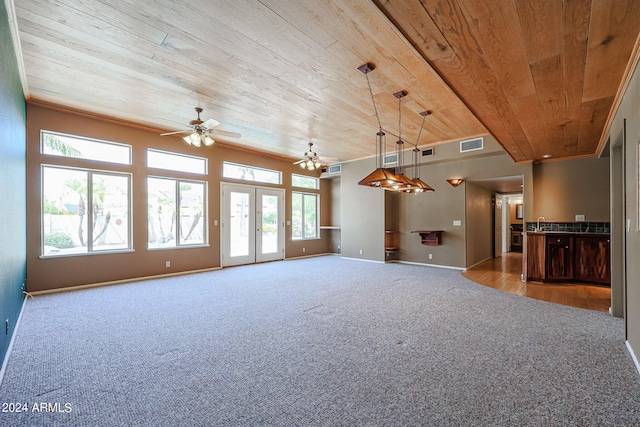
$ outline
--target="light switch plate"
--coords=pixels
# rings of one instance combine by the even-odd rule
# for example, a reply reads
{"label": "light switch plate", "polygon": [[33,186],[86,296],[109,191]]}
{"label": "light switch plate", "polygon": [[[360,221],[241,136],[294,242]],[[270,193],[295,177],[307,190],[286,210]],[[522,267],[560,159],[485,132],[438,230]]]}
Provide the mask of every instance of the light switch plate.
{"label": "light switch plate", "polygon": [[461,226],[461,220],[453,220],[453,226]]}

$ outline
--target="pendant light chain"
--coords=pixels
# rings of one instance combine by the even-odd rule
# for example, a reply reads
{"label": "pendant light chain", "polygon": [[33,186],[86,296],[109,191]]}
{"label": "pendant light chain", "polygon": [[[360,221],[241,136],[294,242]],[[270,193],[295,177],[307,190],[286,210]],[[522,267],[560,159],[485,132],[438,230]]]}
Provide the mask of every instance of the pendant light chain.
{"label": "pendant light chain", "polygon": [[416,142],[414,145],[414,178],[419,178],[418,157],[419,150],[418,147],[420,138],[424,125],[427,114],[423,114],[423,117],[420,129],[417,137]]}
{"label": "pendant light chain", "polygon": [[368,76],[368,72],[367,72],[363,74],[365,74],[369,90],[373,105],[375,114],[379,127],[380,132],[382,132],[382,128],[380,119],[375,100],[372,90],[369,77]]}

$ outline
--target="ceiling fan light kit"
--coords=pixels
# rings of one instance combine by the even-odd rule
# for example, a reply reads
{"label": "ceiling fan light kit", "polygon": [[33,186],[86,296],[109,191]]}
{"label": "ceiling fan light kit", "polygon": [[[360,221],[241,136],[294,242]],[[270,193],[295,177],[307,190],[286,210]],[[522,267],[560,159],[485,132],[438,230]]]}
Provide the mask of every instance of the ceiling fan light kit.
{"label": "ceiling fan light kit", "polygon": [[305,152],[302,159],[293,164],[299,164],[302,169],[312,170],[318,169],[323,165],[316,153],[312,149],[313,143],[309,141],[309,151]]}
{"label": "ceiling fan light kit", "polygon": [[218,134],[234,138],[240,138],[241,134],[214,129],[211,128],[220,125],[219,121],[212,118],[204,121],[199,117],[203,110],[201,107],[196,107],[197,118],[189,122],[190,129],[165,133],[160,135],[163,136],[172,135],[182,133],[190,133],[182,139],[189,145],[192,145],[196,147],[207,146],[212,146],[215,142],[212,136],[214,134]]}

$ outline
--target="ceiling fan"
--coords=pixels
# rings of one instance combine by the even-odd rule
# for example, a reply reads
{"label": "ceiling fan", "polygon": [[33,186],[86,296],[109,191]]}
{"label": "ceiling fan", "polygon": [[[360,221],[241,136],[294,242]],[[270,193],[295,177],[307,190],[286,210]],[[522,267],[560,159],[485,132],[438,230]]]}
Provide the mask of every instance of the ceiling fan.
{"label": "ceiling fan", "polygon": [[199,147],[203,144],[206,146],[210,146],[214,144],[213,136],[218,135],[234,138],[239,138],[242,136],[238,133],[214,129],[212,129],[221,123],[212,118],[205,121],[201,120],[200,114],[203,110],[199,106],[194,109],[197,113],[197,119],[189,121],[189,129],[165,133],[160,136],[164,136],[182,133],[188,133],[190,134],[182,138],[187,144]]}
{"label": "ceiling fan", "polygon": [[293,163],[294,164],[298,164],[304,169],[312,170],[319,169],[322,165],[327,163],[319,158],[316,153],[312,150],[313,142],[308,142],[309,150],[303,154],[303,158]]}

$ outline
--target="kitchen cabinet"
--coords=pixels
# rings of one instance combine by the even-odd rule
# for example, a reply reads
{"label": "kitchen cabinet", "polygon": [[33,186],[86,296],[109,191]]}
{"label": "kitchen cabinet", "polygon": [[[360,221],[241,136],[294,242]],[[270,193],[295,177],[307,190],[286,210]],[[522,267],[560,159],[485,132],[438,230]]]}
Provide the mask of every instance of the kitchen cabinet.
{"label": "kitchen cabinet", "polygon": [[546,279],[559,281],[572,279],[573,273],[573,239],[571,236],[559,235],[547,235],[546,242]]}
{"label": "kitchen cabinet", "polygon": [[610,241],[609,237],[579,237],[578,235],[575,239],[575,280],[581,281],[610,284],[611,280],[610,255]]}
{"label": "kitchen cabinet", "polygon": [[526,232],[525,238],[526,255],[524,259],[525,264],[524,271],[526,275],[526,280],[543,281],[570,281],[585,282],[610,285],[611,279],[610,256],[610,239],[609,234]]}
{"label": "kitchen cabinet", "polygon": [[524,261],[526,265],[524,269],[527,275],[527,280],[534,280],[543,281],[546,277],[545,259],[546,249],[546,239],[544,234],[538,233],[534,234],[530,233],[525,234],[526,254]]}

